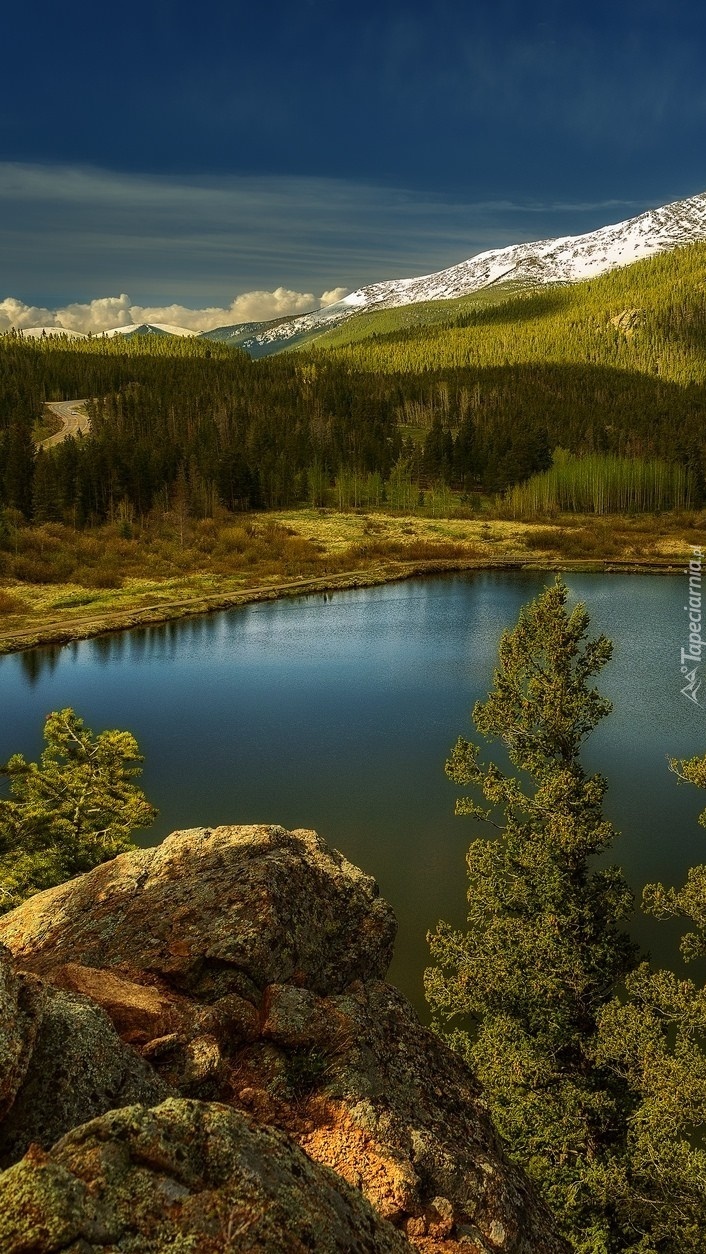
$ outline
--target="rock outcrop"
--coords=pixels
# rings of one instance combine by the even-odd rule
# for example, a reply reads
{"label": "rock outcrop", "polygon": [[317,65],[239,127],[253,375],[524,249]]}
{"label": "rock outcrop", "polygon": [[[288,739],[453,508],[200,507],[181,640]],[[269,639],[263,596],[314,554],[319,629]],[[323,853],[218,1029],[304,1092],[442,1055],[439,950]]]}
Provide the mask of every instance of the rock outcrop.
{"label": "rock outcrop", "polygon": [[[392,950],[396,922],[374,882],[311,833],[271,827],[226,827],[176,833],[157,849],[128,853],[63,886],[40,894],[0,920],[0,939],[10,950],[27,988],[43,980],[56,987],[52,997],[92,1005],[96,1014],[108,1015],[128,1051],[166,1091],[180,1094],[183,1111],[227,1111],[244,1127],[274,1130],[304,1151],[312,1171],[333,1169],[340,1190],[345,1182],[369,1201],[380,1221],[394,1225],[400,1239],[430,1254],[564,1254],[568,1248],[523,1173],[509,1162],[491,1125],[479,1087],[462,1060],[419,1023],[408,1003],[384,981]],[[29,1026],[18,1013],[18,1029],[5,1049],[16,1090]],[[48,1156],[12,1172],[54,1171],[69,1145],[78,1145],[86,1129],[71,1134]],[[118,1137],[109,1115],[88,1125],[92,1138]],[[138,1189],[140,1174],[127,1169],[119,1190]],[[116,1106],[157,1101],[122,1092]],[[359,1247],[305,1243],[301,1249],[354,1249]],[[224,1206],[240,1205],[226,1189]],[[251,1248],[296,1249],[285,1243]],[[153,1222],[145,1209],[144,1234]]]}
{"label": "rock outcrop", "polygon": [[340,992],[355,978],[383,978],[390,961],[397,926],[391,908],[379,897],[376,882],[326,846],[313,831],[288,832],[275,825],[188,830],[171,835],[157,848],[124,854],[77,879],[37,895],[0,920],[0,940],[14,952],[24,969],[41,974],[67,962],[164,978],[171,987],[208,1003],[230,993],[248,995],[274,981],[301,984],[321,994]]}
{"label": "rock outcrop", "polygon": [[14,972],[9,951],[0,944],[0,1121],[4,1117],[14,1101],[28,1068],[41,1018],[42,991],[38,981],[21,977]]}
{"label": "rock outcrop", "polygon": [[98,1118],[65,1136],[49,1154],[33,1149],[20,1163],[0,1176],[0,1249],[6,1254],[161,1254],[170,1249],[204,1254],[263,1252],[294,1254],[411,1254],[407,1240],[334,1172],[312,1163],[290,1140],[277,1132],[257,1127],[243,1115],[220,1104],[171,1099],[151,1110],[135,1105]]}

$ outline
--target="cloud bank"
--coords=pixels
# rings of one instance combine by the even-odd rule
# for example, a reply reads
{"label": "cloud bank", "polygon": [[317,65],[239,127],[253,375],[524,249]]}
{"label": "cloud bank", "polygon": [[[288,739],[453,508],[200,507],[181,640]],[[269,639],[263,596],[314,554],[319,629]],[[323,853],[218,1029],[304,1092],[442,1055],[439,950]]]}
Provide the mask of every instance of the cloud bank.
{"label": "cloud bank", "polygon": [[226,307],[211,306],[197,310],[177,303],[164,306],[145,306],[133,303],[127,294],[98,298],[86,303],[73,303],[53,310],[42,306],[30,305],[11,296],[0,301],[0,331],[26,329],[39,326],[98,334],[116,327],[146,323],[166,323],[199,332],[226,325],[255,321],[264,321],[308,312],[337,301],[347,294],[348,289],[339,287],[323,292],[318,298],[312,293],[302,293],[281,286],[272,291],[257,290],[240,294]]}

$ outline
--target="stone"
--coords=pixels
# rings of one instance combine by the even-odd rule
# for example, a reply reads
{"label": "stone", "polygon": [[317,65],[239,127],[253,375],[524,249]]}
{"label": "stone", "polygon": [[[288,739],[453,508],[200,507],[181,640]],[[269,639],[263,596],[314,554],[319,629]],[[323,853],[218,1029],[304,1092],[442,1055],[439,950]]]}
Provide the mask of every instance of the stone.
{"label": "stone", "polygon": [[330,1047],[338,1037],[349,1035],[354,1029],[353,1023],[337,1009],[331,1000],[318,997],[309,990],[283,984],[273,984],[264,992],[262,1036],[279,1044],[296,1049],[309,1045],[323,1045]]}
{"label": "stone", "polygon": [[162,1254],[166,1250],[190,1250],[201,1254],[282,1252],[303,1254],[411,1254],[406,1237],[376,1214],[364,1198],[331,1171],[312,1162],[280,1132],[259,1128],[245,1116],[221,1104],[172,1099],[150,1110],[138,1105],[108,1113],[69,1133],[47,1154],[35,1147],[22,1161],[0,1175],[0,1249],[6,1254]]}
{"label": "stone", "polygon": [[379,896],[376,883],[310,831],[289,832],[277,826],[196,828],[172,834],[158,848],[128,852],[61,886],[39,893],[0,919],[0,941],[12,950],[21,968],[50,978],[53,971],[70,963],[125,972],[133,980],[136,973],[153,973],[172,987],[209,1003],[233,992],[248,999],[248,990],[276,983],[293,983],[320,993],[341,992],[353,979],[383,977],[390,962],[396,927],[393,911]]}
{"label": "stone", "polygon": [[221,1090],[227,1083],[226,1063],[218,1042],[212,1035],[198,1033],[192,1036],[175,1033],[152,1041],[142,1050],[142,1056],[152,1065],[156,1072],[171,1088],[182,1096],[218,1100],[221,1096]]}
{"label": "stone", "polygon": [[243,1043],[255,1041],[260,1034],[260,1014],[255,1005],[236,994],[230,994],[207,1006],[199,1009],[195,1014],[193,1022],[194,1030],[213,1035],[224,1048],[231,1049]]}
{"label": "stone", "polygon": [[105,1013],[87,999],[48,986],[45,991],[43,1014],[32,1048],[28,1053],[23,1081],[8,1112],[0,1125],[0,1166],[8,1166],[23,1155],[31,1143],[47,1148],[69,1130],[120,1105],[138,1102],[150,1104],[164,1100],[171,1090],[135,1051],[121,1041]]}
{"label": "stone", "polygon": [[37,980],[16,975],[10,951],[0,944],[0,1121],[12,1105],[26,1073],[42,1018],[44,998],[43,989]]}
{"label": "stone", "polygon": [[59,987],[86,996],[105,1010],[121,1037],[134,1041],[149,1040],[167,1033],[181,1024],[181,1017],[175,1003],[156,988],[139,984],[112,971],[94,968],[72,962],[55,967],[51,973],[52,983]]}
{"label": "stone", "polygon": [[[348,1033],[333,1033],[318,1076],[310,1086],[307,1103],[300,1103],[290,1130],[312,1159],[329,1165],[360,1189],[380,1213],[399,1224],[423,1216],[434,1238],[449,1239],[465,1225],[472,1225],[490,1249],[515,1254],[566,1254],[569,1248],[558,1234],[552,1216],[534,1192],[524,1173],[510,1162],[492,1126],[479,1085],[465,1063],[433,1033],[421,1026],[411,1007],[397,991],[382,981],[368,980],[310,1009],[313,1034],[327,1013],[332,1024],[347,1023]],[[297,1023],[298,1039],[305,1039],[308,1032],[300,1017]]]}

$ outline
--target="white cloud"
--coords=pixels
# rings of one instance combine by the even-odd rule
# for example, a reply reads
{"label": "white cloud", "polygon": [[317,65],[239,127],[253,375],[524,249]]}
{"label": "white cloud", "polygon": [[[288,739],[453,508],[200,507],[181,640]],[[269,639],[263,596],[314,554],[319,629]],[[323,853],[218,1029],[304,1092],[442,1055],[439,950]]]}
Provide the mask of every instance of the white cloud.
{"label": "white cloud", "polygon": [[57,325],[56,316],[53,312],[45,308],[26,304],[9,296],[0,302],[0,331],[12,328],[21,329],[36,326],[52,326]]}
{"label": "white cloud", "polygon": [[281,286],[271,291],[258,290],[240,294],[226,307],[211,306],[197,310],[177,303],[163,306],[144,306],[133,303],[127,294],[98,298],[86,303],[73,303],[54,310],[29,305],[11,296],[0,302],[0,331],[11,328],[22,329],[40,325],[98,334],[116,327],[148,322],[177,325],[194,331],[203,331],[226,325],[254,321],[263,321],[308,312],[338,300],[347,294],[348,288],[340,287],[326,291],[318,298],[312,293],[302,293]]}
{"label": "white cloud", "polygon": [[57,324],[69,330],[98,333],[132,322],[130,297],[124,293],[117,297],[97,298],[88,303],[73,303],[57,310],[56,315]]}
{"label": "white cloud", "polygon": [[345,297],[348,293],[349,289],[342,287],[338,287],[329,291],[325,291],[320,298],[320,303],[322,307],[335,303]]}

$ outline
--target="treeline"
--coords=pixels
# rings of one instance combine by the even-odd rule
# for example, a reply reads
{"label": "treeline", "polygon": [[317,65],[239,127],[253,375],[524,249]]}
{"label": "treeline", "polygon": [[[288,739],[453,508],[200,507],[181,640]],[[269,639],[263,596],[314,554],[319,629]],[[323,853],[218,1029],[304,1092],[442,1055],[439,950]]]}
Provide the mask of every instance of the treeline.
{"label": "treeline", "polygon": [[[487,423],[477,419],[466,379],[422,381],[353,372],[344,365],[288,356],[253,362],[241,350],[199,342],[140,337],[126,343],[100,339],[68,344],[53,339],[27,342],[14,335],[0,338],[0,507],[11,507],[33,521],[67,520],[79,525],[113,518],[120,510],[143,516],[154,508],[184,509],[200,517],[211,516],[218,505],[230,510],[285,507],[300,502],[409,508],[422,492],[449,483],[464,489],[504,486],[546,467],[551,461],[546,431],[521,425],[512,430],[491,401]],[[50,451],[36,451],[34,434],[46,401],[88,397],[91,437],[64,441]],[[406,421],[408,414],[427,407],[443,396],[442,410],[421,437]]]}
{"label": "treeline", "polygon": [[[217,501],[231,510],[281,506],[308,497],[310,467],[318,465],[331,481],[341,466],[388,477],[403,448],[388,387],[376,383],[358,390],[347,369],[334,366],[329,370],[281,358],[255,364],[242,352],[217,344],[143,337],[125,343],[97,340],[68,345],[51,340],[25,343],[18,337],[4,336],[0,344],[0,455],[3,474],[0,501],[37,520],[70,516],[80,523],[110,518],[121,503],[140,514],[176,498],[201,515],[210,515]],[[35,455],[32,432],[46,400],[86,397],[91,421],[91,438],[63,441],[58,447]]]}

